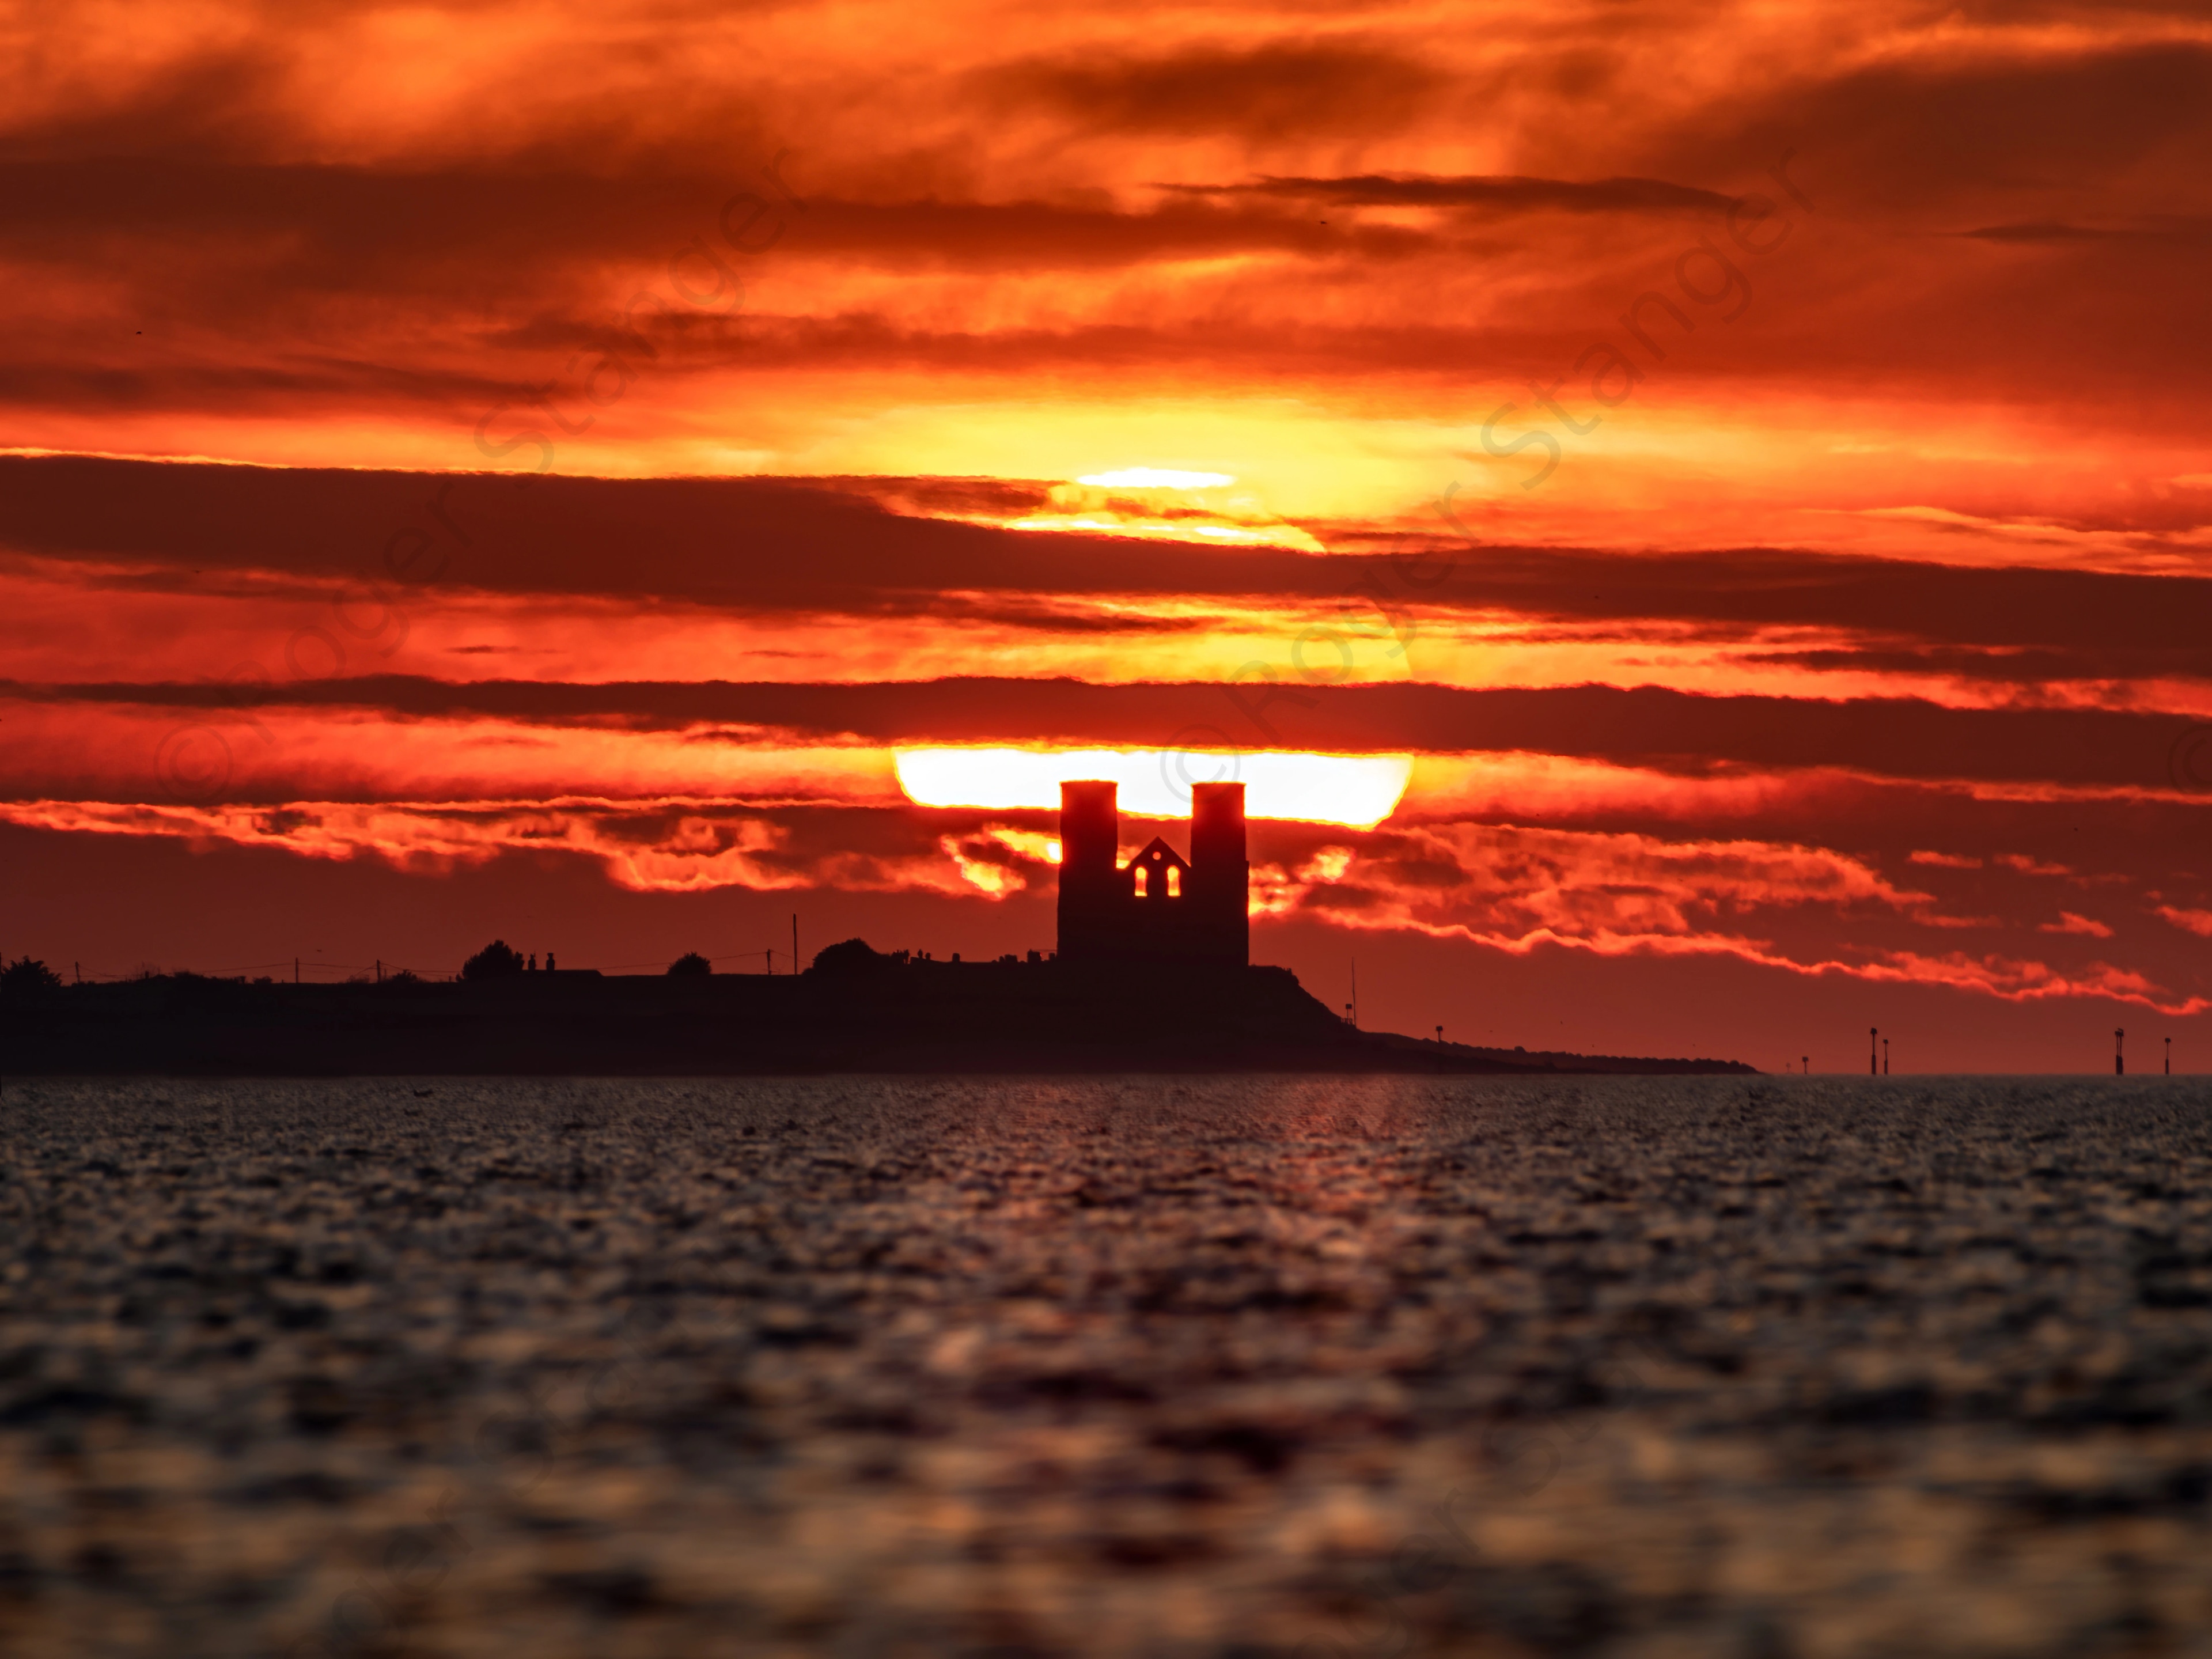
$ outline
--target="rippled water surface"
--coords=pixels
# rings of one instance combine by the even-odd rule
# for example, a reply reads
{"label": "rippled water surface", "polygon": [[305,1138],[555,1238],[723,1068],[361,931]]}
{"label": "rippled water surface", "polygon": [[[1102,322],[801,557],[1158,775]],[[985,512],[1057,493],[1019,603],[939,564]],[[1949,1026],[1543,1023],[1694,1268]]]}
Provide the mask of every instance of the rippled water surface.
{"label": "rippled water surface", "polygon": [[2205,1223],[2212,1091],[2196,1080],[1154,1079],[9,1083],[0,1101],[0,1651],[12,1656],[343,1654],[487,1656],[1463,1654],[1741,1656],[2212,1654],[2212,1235]]}

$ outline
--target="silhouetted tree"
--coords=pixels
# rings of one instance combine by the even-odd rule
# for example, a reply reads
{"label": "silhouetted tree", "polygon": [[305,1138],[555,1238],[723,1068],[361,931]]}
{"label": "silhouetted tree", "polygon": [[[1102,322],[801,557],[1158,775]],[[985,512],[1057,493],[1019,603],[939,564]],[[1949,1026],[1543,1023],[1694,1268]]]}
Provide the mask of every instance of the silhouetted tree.
{"label": "silhouetted tree", "polygon": [[468,959],[461,971],[462,979],[471,981],[490,980],[520,975],[525,970],[522,954],[507,945],[504,941],[497,939]]}
{"label": "silhouetted tree", "polygon": [[58,989],[62,982],[58,975],[40,961],[25,957],[0,968],[0,990],[14,994],[24,994]]}
{"label": "silhouetted tree", "polygon": [[841,977],[866,974],[882,970],[891,966],[891,959],[875,951],[862,939],[855,938],[829,945],[817,953],[809,971]]}
{"label": "silhouetted tree", "polygon": [[706,976],[712,974],[710,960],[696,952],[687,952],[674,961],[666,970],[669,976]]}

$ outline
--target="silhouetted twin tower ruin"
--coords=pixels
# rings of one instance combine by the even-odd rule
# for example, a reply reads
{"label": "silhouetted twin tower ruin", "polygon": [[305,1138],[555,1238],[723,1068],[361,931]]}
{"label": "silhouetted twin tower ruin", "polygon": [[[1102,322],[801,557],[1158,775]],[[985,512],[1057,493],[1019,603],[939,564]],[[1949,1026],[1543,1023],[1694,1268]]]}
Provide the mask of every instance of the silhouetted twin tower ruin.
{"label": "silhouetted twin tower ruin", "polygon": [[1190,856],[1187,860],[1157,836],[1125,866],[1120,864],[1117,784],[1106,780],[1062,782],[1057,951],[1062,961],[1179,963],[1247,966],[1249,954],[1249,873],[1243,783],[1200,783],[1194,786]]}

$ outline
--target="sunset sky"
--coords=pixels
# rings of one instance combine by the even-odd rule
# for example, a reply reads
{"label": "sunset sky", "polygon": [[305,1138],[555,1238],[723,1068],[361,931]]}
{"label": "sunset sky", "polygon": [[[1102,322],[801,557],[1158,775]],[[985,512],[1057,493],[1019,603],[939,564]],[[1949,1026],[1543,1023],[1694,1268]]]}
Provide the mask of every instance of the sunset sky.
{"label": "sunset sky", "polygon": [[2121,1026],[2133,1070],[2212,1068],[2212,25],[2197,5],[1618,4],[1048,8],[602,2],[590,6],[82,5],[15,15],[0,61],[0,252],[13,313],[0,384],[0,951],[94,974],[404,963],[447,972],[494,934],[574,967],[651,968],[693,949],[750,972],[791,936],[979,955],[1051,945],[1055,779],[1117,775],[1127,806],[1172,816],[1192,780],[1243,777],[1253,799],[1254,952],[1341,1005],[1357,959],[1362,1023],[1481,1042],[1857,1070],[1879,1025],[1900,1070],[2106,1070]]}

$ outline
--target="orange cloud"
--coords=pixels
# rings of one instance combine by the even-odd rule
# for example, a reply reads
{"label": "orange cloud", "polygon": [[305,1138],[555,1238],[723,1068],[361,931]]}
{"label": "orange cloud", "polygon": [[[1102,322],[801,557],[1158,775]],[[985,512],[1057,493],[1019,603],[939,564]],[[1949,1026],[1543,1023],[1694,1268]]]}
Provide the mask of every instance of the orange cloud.
{"label": "orange cloud", "polygon": [[1938,867],[1965,870],[1978,870],[1983,868],[1983,860],[1979,858],[1950,854],[1928,850],[1915,850],[1909,855],[1911,863]]}
{"label": "orange cloud", "polygon": [[2039,931],[2046,933],[2075,934],[2101,939],[2112,938],[2114,931],[2105,923],[2069,912],[2062,911],[2060,922],[2039,924]]}
{"label": "orange cloud", "polygon": [[1894,886],[1860,860],[1820,848],[1753,842],[1665,842],[1649,836],[1460,824],[1381,831],[1359,842],[1323,845],[1299,864],[1255,868],[1255,916],[1322,916],[1337,926],[1374,931],[1409,930],[1465,939],[1520,956],[1551,945],[1608,956],[1722,955],[1795,974],[1950,988],[2015,1000],[2098,995],[2185,1015],[2212,1006],[2212,999],[2166,993],[2142,973],[2097,962],[2069,973],[2030,959],[1861,946],[1844,957],[1824,951],[1799,955],[1725,923],[1756,915],[1768,926],[1797,909],[1886,913],[1911,926],[1989,926],[1995,919],[1950,917],[1936,909],[1930,895]]}
{"label": "orange cloud", "polygon": [[[359,804],[306,801],[271,809],[44,801],[0,804],[0,820],[31,828],[112,835],[157,836],[281,850],[307,857],[342,860],[374,855],[414,872],[435,873],[520,851],[565,853],[597,860],[617,884],[637,891],[682,892],[735,887],[766,890],[826,887],[863,892],[926,892],[953,896],[1003,896],[1023,888],[1017,849],[985,834],[1003,862],[963,859],[973,841],[933,846],[927,836],[896,838],[909,842],[863,850],[834,838],[803,835],[791,819],[709,801],[676,799],[620,801],[568,797],[536,802]],[[1003,878],[981,873],[987,866],[1009,872]]]}
{"label": "orange cloud", "polygon": [[1874,904],[1911,914],[1934,903],[1930,895],[1896,888],[1863,862],[1823,849],[1752,842],[1668,842],[1654,836],[1498,825],[1443,824],[1378,833],[1361,843],[1325,847],[1298,867],[1271,873],[1261,913],[1319,908],[1349,924],[1439,927],[1454,933],[1484,927],[1492,942],[1572,938],[1603,949],[1635,948],[1646,941],[1701,937],[1708,918],[1771,906]]}

